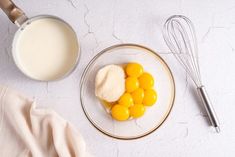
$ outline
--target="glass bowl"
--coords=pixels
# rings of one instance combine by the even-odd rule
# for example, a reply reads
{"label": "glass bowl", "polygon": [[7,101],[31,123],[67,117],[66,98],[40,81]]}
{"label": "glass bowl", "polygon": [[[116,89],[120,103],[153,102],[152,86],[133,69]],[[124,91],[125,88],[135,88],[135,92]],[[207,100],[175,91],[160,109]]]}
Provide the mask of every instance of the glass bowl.
{"label": "glass bowl", "polygon": [[[96,55],[88,64],[83,72],[81,80],[80,97],[82,108],[87,118],[96,129],[105,134],[109,136],[114,138],[127,140],[131,139],[135,139],[143,137],[155,131],[161,126],[168,116],[173,106],[174,101],[175,97],[175,85],[173,76],[167,64],[157,53],[150,49],[146,47],[140,45],[134,44],[121,44],[109,47],[105,49]],[[156,103],[152,106],[147,108],[145,114],[140,118],[136,119],[132,119],[125,121],[117,121],[112,119],[111,115],[106,112],[103,106],[100,101],[95,95],[95,78],[98,70],[104,66],[110,64],[124,64],[129,62],[137,62],[143,65],[144,70],[152,74],[155,80],[155,84],[154,88],[158,94],[158,99]]]}

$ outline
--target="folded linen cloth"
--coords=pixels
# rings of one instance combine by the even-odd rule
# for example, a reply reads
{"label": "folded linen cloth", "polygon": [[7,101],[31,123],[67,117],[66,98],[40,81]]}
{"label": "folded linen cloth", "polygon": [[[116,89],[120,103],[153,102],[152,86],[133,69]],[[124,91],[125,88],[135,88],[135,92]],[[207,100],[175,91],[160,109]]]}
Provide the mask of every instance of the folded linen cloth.
{"label": "folded linen cloth", "polygon": [[88,155],[85,149],[85,143],[82,137],[72,125],[63,119],[57,114],[51,110],[47,109],[37,109],[35,102],[31,100],[26,98],[17,92],[9,89],[5,87],[0,86],[0,157],[87,157]]}

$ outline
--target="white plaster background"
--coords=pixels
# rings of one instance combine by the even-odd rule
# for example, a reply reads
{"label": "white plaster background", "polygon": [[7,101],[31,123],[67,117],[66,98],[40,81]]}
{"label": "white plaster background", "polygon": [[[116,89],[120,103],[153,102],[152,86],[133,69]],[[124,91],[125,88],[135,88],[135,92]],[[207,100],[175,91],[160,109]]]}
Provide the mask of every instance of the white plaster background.
{"label": "white plaster background", "polygon": [[[41,107],[48,107],[53,109],[76,126],[84,136],[89,150],[94,156],[103,157],[178,157],[219,156],[231,157],[235,155],[235,71],[235,0],[15,0],[15,3],[24,10],[29,17],[40,14],[50,14],[58,16],[70,23],[76,31],[79,38],[82,49],[82,53],[81,60],[78,67],[72,75],[62,81],[49,83],[32,81],[21,74],[14,64],[11,55],[11,42],[17,27],[9,21],[2,11],[0,13],[0,83],[17,89],[32,97],[36,98]],[[162,127],[152,134],[142,139],[131,141],[122,141],[113,139],[105,136],[91,126],[82,111],[79,98],[79,82],[83,69],[90,59],[102,49],[117,43],[125,43],[128,42],[142,44],[151,48],[159,52],[164,57],[174,73],[177,88],[175,105],[169,117]],[[164,22],[171,14],[183,14],[191,18],[195,25],[198,38],[200,52],[199,56],[203,81],[207,88],[210,96],[213,102],[221,123],[221,133],[217,134],[208,125],[203,111],[199,106],[193,95],[192,82],[187,77],[186,73],[179,66],[169,51],[164,42],[161,31]]]}

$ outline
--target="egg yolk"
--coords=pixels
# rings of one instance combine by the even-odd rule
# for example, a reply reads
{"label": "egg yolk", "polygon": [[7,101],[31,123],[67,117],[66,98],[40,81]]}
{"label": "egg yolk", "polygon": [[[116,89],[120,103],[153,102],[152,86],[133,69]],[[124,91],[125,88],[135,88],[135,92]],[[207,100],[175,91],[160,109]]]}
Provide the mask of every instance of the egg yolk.
{"label": "egg yolk", "polygon": [[129,111],[127,107],[117,104],[113,106],[111,112],[111,114],[113,118],[119,121],[123,121],[128,119],[129,117]]}
{"label": "egg yolk", "polygon": [[137,78],[135,77],[128,77],[127,79],[126,77],[125,83],[125,87],[127,92],[130,93],[137,89],[139,86],[139,82]]}
{"label": "egg yolk", "polygon": [[128,63],[125,70],[127,75],[130,76],[134,77],[138,77],[143,73],[143,69],[142,65],[141,65],[137,63]]}
{"label": "egg yolk", "polygon": [[147,106],[152,106],[157,100],[157,95],[156,91],[152,89],[147,89],[149,90],[145,90],[144,95],[143,104]]}
{"label": "egg yolk", "polygon": [[139,88],[137,89],[131,93],[131,95],[135,104],[141,104],[143,100],[144,96],[144,90],[141,88]]}
{"label": "egg yolk", "polygon": [[152,75],[148,73],[144,73],[139,77],[138,81],[139,80],[140,87],[144,89],[151,89],[154,85],[154,80]]}
{"label": "egg yolk", "polygon": [[132,94],[126,93],[124,93],[120,98],[118,102],[119,104],[125,106],[125,107],[129,107],[133,105],[133,99],[131,95]]}
{"label": "egg yolk", "polygon": [[135,105],[129,108],[130,112],[130,116],[134,117],[132,118],[137,118],[143,116],[145,112],[145,106],[141,104],[135,104]]}
{"label": "egg yolk", "polygon": [[144,115],[147,107],[155,104],[158,98],[157,92],[154,89],[154,79],[152,75],[150,73],[144,72],[143,66],[139,63],[131,62],[132,63],[127,63],[127,64],[124,69],[126,74],[125,79],[125,92],[120,97],[117,101],[109,102],[102,100],[101,101],[102,103],[111,115],[113,119],[120,121],[125,121],[129,119],[130,117],[134,118],[138,118]]}

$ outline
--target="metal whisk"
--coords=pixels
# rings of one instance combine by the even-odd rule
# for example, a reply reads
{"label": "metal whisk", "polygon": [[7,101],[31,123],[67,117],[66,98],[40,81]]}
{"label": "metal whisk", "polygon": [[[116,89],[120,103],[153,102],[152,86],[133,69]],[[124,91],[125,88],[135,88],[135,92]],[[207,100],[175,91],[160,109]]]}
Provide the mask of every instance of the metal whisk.
{"label": "metal whisk", "polygon": [[174,15],[167,19],[167,20],[164,25],[164,29],[163,33],[165,41],[171,51],[176,58],[181,64],[189,75],[197,87],[197,89],[207,113],[211,123],[215,128],[217,132],[220,132],[219,123],[211,102],[206,91],[205,87],[202,85],[200,72],[198,58],[198,52],[197,43],[194,26],[193,25],[191,21],[186,17],[181,15]]}

